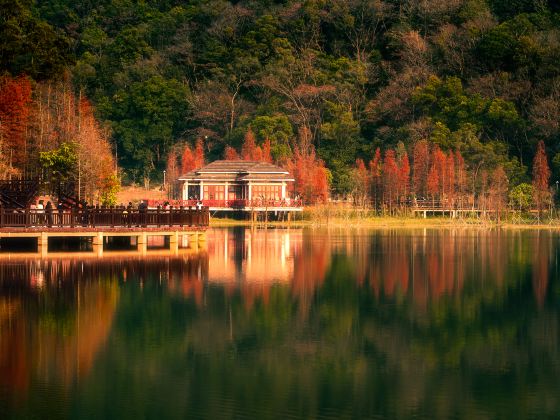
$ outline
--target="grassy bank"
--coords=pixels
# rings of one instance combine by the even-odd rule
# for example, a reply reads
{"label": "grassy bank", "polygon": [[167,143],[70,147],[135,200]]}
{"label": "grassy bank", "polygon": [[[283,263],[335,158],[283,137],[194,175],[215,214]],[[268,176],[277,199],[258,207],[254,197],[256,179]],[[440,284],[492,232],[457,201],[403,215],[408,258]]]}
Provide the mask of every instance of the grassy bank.
{"label": "grassy bank", "polygon": [[441,216],[436,216],[424,218],[407,215],[398,216],[380,215],[371,210],[337,206],[314,206],[305,208],[302,214],[297,214],[294,221],[268,221],[267,223],[260,221],[253,223],[247,220],[238,220],[223,218],[211,218],[211,226],[243,226],[260,225],[289,227],[327,227],[347,228],[364,227],[378,228],[453,227],[481,227],[540,228],[549,228],[560,229],[560,218],[548,218],[539,222],[534,216],[527,214],[512,213],[503,218],[499,223],[490,218],[470,217],[453,218]]}

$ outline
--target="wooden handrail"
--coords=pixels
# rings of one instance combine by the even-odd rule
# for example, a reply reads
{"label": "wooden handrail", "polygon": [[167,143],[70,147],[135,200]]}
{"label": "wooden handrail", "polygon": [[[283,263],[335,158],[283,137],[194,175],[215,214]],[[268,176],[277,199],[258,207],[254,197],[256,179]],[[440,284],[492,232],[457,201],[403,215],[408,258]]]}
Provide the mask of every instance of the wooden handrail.
{"label": "wooden handrail", "polygon": [[48,210],[29,209],[15,210],[0,208],[0,229],[17,227],[28,228],[46,228],[55,227],[70,228],[91,227],[128,227],[193,226],[206,227],[209,223],[209,212],[207,206],[199,209],[193,207],[164,209],[151,209],[141,210],[137,209],[92,207],[85,209],[72,208],[71,210],[60,210],[56,209]]}

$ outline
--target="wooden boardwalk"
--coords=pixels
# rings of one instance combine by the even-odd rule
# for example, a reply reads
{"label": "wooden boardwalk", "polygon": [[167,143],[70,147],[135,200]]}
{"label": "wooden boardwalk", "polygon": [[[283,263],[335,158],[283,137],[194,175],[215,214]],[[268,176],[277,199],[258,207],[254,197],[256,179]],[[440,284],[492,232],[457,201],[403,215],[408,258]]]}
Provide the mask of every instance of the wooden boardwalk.
{"label": "wooden boardwalk", "polygon": [[209,212],[207,208],[197,209],[189,208],[167,209],[149,209],[143,210],[119,208],[92,208],[88,209],[74,209],[67,211],[54,211],[25,209],[16,211],[0,209],[0,239],[7,238],[36,238],[38,254],[44,256],[49,252],[49,238],[75,237],[86,238],[92,241],[94,252],[102,254],[104,245],[109,237],[129,237],[131,245],[135,245],[142,254],[147,252],[148,236],[162,236],[168,238],[171,250],[176,250],[186,236],[190,247],[206,240],[205,231],[209,223]]}

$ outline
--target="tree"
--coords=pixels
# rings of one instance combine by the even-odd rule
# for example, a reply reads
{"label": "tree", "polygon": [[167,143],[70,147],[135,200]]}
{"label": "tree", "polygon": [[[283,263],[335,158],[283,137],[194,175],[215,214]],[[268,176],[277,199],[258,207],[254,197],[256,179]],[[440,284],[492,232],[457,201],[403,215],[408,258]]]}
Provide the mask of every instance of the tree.
{"label": "tree", "polygon": [[385,152],[383,164],[383,188],[384,202],[389,207],[389,211],[392,215],[395,203],[397,202],[399,190],[399,169],[395,157],[395,150],[390,149]]}
{"label": "tree", "polygon": [[428,173],[430,169],[429,160],[429,149],[427,140],[419,140],[414,144],[413,153],[413,186],[416,197],[425,197],[427,193],[426,186],[426,182],[428,177]]}
{"label": "tree", "polygon": [[503,210],[507,206],[508,188],[508,180],[505,172],[503,167],[499,166],[492,173],[489,191],[489,196],[490,206],[494,209],[496,216],[497,223],[499,223],[501,219],[501,214]]}
{"label": "tree", "polygon": [[179,169],[177,154],[175,150],[171,150],[168,155],[166,169],[167,178],[167,182],[170,187],[168,189],[168,194],[172,199],[175,195],[176,186],[177,178],[180,176]]}
{"label": "tree", "polygon": [[23,169],[23,165],[27,162],[27,140],[26,133],[29,121],[30,114],[31,94],[32,90],[30,80],[24,76],[13,78],[8,76],[0,77],[0,144],[2,144],[6,158],[11,168]]}
{"label": "tree", "polygon": [[312,146],[303,151],[299,146],[295,148],[292,158],[288,163],[287,168],[295,179],[295,191],[303,200],[307,204],[312,204],[326,202],[329,196],[329,192],[330,176],[322,161],[316,157],[314,148]]}
{"label": "tree", "polygon": [[440,185],[439,172],[435,164],[431,164],[426,183],[428,193],[432,198],[432,203],[435,208],[435,200],[440,190]]}
{"label": "tree", "polygon": [[525,211],[530,209],[533,203],[533,186],[527,183],[523,183],[513,187],[509,195],[510,200],[512,207],[516,208],[520,211]]}
{"label": "tree", "polygon": [[40,152],[39,162],[40,162],[42,168],[53,178],[58,181],[65,181],[72,177],[76,172],[76,166],[78,161],[75,143],[74,144],[63,143],[58,149],[46,152]]}
{"label": "tree", "polygon": [[538,211],[538,217],[540,222],[542,216],[542,212],[550,202],[551,196],[549,186],[549,182],[551,174],[545,151],[544,143],[542,140],[538,142],[536,154],[533,163],[533,177],[532,181],[533,189],[533,199]]}
{"label": "tree", "polygon": [[266,138],[262,145],[262,161],[270,163],[272,163],[271,144],[270,138]]}
{"label": "tree", "polygon": [[0,0],[0,7],[1,13],[0,18],[0,40],[0,73],[7,71],[14,75],[27,74],[37,80],[43,80],[58,77],[64,72],[65,67],[73,62],[69,39],[62,32],[36,16],[33,2],[26,0]]}
{"label": "tree", "polygon": [[256,143],[256,139],[254,134],[251,128],[249,128],[246,133],[245,136],[241,151],[241,157],[243,160],[254,161],[258,161],[262,160],[262,151],[260,147]]}
{"label": "tree", "polygon": [[355,204],[362,206],[366,205],[368,196],[369,196],[371,188],[371,178],[370,174],[365,165],[363,159],[356,159],[356,167],[354,171],[355,188],[354,189],[354,200]]}
{"label": "tree", "polygon": [[181,172],[184,174],[197,169],[197,164],[195,156],[192,150],[187,143],[184,147],[181,157]]}
{"label": "tree", "polygon": [[408,198],[410,182],[410,166],[407,152],[405,150],[400,159],[399,166],[398,180],[399,184],[399,199],[402,205],[404,204]]}
{"label": "tree", "polygon": [[228,145],[229,146],[226,146],[224,153],[224,159],[227,160],[240,160],[240,158],[236,150],[232,147]]}
{"label": "tree", "polygon": [[459,202],[459,207],[462,208],[466,202],[467,184],[467,173],[465,163],[461,153],[458,149],[455,153],[456,171],[456,185]]}
{"label": "tree", "polygon": [[380,198],[382,187],[382,180],[381,176],[382,172],[382,164],[380,148],[376,148],[373,159],[371,160],[369,164],[371,183],[371,188],[370,193],[374,203],[374,207],[376,208],[380,202]]}
{"label": "tree", "polygon": [[205,163],[204,143],[201,137],[196,140],[194,154],[194,161],[195,169],[197,169],[203,167]]}

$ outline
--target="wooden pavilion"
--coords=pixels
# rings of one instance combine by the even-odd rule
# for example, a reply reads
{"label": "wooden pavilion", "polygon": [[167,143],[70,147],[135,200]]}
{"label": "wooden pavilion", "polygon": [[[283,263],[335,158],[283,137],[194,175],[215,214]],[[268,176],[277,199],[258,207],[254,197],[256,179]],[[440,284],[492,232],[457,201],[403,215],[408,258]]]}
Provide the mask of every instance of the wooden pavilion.
{"label": "wooden pavilion", "polygon": [[253,161],[233,161],[219,160],[180,176],[179,180],[182,184],[182,198],[186,205],[195,205],[200,202],[212,211],[290,212],[302,210],[301,203],[293,194],[295,178],[286,170],[270,163]]}

